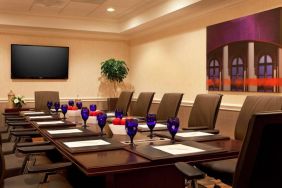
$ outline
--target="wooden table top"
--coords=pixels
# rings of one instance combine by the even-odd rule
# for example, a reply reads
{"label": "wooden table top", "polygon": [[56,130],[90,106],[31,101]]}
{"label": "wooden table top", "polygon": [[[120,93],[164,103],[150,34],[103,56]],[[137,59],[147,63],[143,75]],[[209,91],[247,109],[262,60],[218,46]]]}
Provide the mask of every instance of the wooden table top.
{"label": "wooden table top", "polygon": [[[102,175],[109,173],[124,172],[142,168],[149,168],[166,165],[171,165],[178,161],[183,161],[192,163],[229,158],[233,158],[237,156],[241,147],[241,143],[237,141],[227,139],[221,140],[212,140],[204,141],[200,143],[192,141],[178,142],[176,143],[185,144],[192,146],[198,146],[206,149],[206,151],[198,154],[190,155],[163,155],[163,153],[158,151],[159,153],[154,152],[150,153],[152,150],[152,146],[159,145],[166,145],[171,143],[170,140],[158,140],[159,137],[156,137],[158,141],[152,142],[149,141],[148,133],[144,132],[138,132],[134,139],[145,141],[143,142],[139,142],[134,146],[126,144],[122,147],[111,148],[107,150],[97,150],[89,149],[89,151],[77,152],[72,152],[66,145],[62,144],[65,138],[61,137],[51,136],[46,130],[49,128],[42,128],[35,126],[44,137],[52,142],[64,156],[75,164],[85,175],[90,176]],[[111,139],[116,142],[125,141],[129,141],[129,137],[125,135],[113,135],[107,125],[104,129],[106,134],[102,137],[99,136],[95,138],[103,138]],[[100,128],[94,124],[90,124],[86,131],[85,138],[89,137],[89,130],[95,134],[99,134]],[[77,124],[77,127],[81,128],[81,118],[74,117],[76,118],[69,118],[70,121]],[[80,138],[84,134],[80,133]],[[72,138],[76,138],[75,134]],[[150,152],[146,153],[146,151]]]}

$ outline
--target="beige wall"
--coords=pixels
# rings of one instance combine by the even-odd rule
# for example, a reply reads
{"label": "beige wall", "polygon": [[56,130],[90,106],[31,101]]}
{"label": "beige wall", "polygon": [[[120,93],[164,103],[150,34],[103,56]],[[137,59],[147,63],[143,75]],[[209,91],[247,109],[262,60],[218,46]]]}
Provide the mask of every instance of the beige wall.
{"label": "beige wall", "polygon": [[[131,81],[135,88],[136,94],[142,91],[156,91],[155,99],[160,99],[165,92],[183,92],[184,96],[183,101],[189,103],[194,101],[196,94],[208,92],[206,86],[206,27],[217,23],[262,11],[277,7],[282,6],[282,2],[273,0],[269,1],[259,0],[257,4],[251,1],[243,1],[235,7],[226,9],[222,9],[219,11],[207,11],[205,15],[205,7],[203,7],[203,11],[197,19],[188,19],[180,24],[168,26],[164,29],[160,30],[156,29],[162,26],[156,26],[146,33],[141,34],[130,41],[130,61],[132,65],[131,73]],[[253,92],[244,93],[242,92],[221,92],[224,96],[222,101],[223,107],[239,109],[247,95],[271,95],[271,93],[266,94]]]}
{"label": "beige wall", "polygon": [[[35,89],[36,90],[56,90],[60,92],[60,98],[75,98],[79,93],[79,97],[84,98],[106,97],[107,93],[103,92],[103,88],[100,87],[100,82],[98,79],[100,76],[100,62],[112,57],[125,60],[128,64],[129,50],[128,45],[126,41],[118,40],[85,39],[66,37],[67,38],[51,36],[50,37],[42,36],[35,36],[15,34],[0,34],[0,71],[1,69],[0,80],[1,85],[0,94],[0,100],[7,101],[7,94],[11,88],[14,92],[14,93],[23,95],[27,98],[33,99]],[[69,79],[65,80],[11,80],[10,75],[11,43],[22,44],[49,45],[60,46],[69,46]]]}

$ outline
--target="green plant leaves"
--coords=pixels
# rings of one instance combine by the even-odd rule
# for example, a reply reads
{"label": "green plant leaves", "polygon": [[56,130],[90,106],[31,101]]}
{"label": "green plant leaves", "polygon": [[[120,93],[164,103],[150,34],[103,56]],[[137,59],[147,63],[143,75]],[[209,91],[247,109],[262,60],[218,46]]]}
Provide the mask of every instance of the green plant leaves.
{"label": "green plant leaves", "polygon": [[129,69],[124,61],[120,60],[117,60],[113,58],[110,59],[105,61],[101,63],[101,74],[107,78],[107,79],[111,81],[122,82],[125,77],[126,79],[126,77],[128,73]]}

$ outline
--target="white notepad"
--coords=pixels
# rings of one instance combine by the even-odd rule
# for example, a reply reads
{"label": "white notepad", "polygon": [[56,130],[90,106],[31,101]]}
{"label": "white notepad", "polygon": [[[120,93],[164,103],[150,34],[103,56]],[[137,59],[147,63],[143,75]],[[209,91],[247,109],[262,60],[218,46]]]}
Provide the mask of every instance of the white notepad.
{"label": "white notepad", "polygon": [[[155,128],[167,128],[167,125],[157,123],[155,126]],[[149,127],[145,124],[140,124],[142,125],[138,125],[138,127],[143,128],[147,128]]]}
{"label": "white notepad", "polygon": [[27,115],[33,115],[40,114],[44,114],[44,112],[35,112],[29,111],[31,112],[25,112],[22,114]]}
{"label": "white notepad", "polygon": [[45,125],[48,124],[46,125],[51,124],[62,124],[65,122],[61,121],[43,121],[41,122],[37,122],[38,125]]}
{"label": "white notepad", "polygon": [[113,112],[109,112],[105,114],[108,116],[106,117],[114,117],[115,115],[115,113]]}
{"label": "white notepad", "polygon": [[83,132],[81,130],[77,129],[64,129],[62,130],[47,130],[47,132],[49,132],[51,134],[67,134],[74,133],[78,133]]}
{"label": "white notepad", "polygon": [[177,133],[176,136],[183,137],[194,137],[205,136],[209,136],[214,134],[204,132],[196,131],[194,132],[187,132]]}
{"label": "white notepad", "polygon": [[80,141],[64,142],[64,144],[70,148],[80,147],[95,146],[105,145],[109,145],[110,143],[100,139],[96,140],[90,140]]}
{"label": "white notepad", "polygon": [[154,148],[173,155],[185,154],[189,154],[194,153],[206,151],[198,148],[197,148],[189,146],[188,146],[181,144],[174,144],[172,145],[155,146],[151,146]]}
{"label": "white notepad", "polygon": [[28,118],[32,119],[40,119],[53,118],[52,116],[32,116]]}

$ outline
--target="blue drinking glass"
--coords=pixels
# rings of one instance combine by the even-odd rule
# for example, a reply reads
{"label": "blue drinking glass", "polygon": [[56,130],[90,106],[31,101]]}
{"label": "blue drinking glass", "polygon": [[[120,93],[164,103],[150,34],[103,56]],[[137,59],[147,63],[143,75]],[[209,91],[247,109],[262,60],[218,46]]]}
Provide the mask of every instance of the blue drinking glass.
{"label": "blue drinking glass", "polygon": [[65,119],[67,118],[65,116],[68,110],[68,105],[67,104],[63,104],[62,106],[61,104],[61,109],[64,116],[64,120]]}
{"label": "blue drinking glass", "polygon": [[74,106],[74,100],[69,100],[68,103],[69,106]]}
{"label": "blue drinking glass", "polygon": [[49,110],[50,113],[51,111],[51,107],[53,106],[53,102],[51,101],[47,101],[47,106]]}
{"label": "blue drinking glass", "polygon": [[60,107],[60,102],[55,102],[54,105],[56,112],[57,114]]}
{"label": "blue drinking glass", "polygon": [[115,112],[115,117],[121,119],[122,119],[123,115],[123,111],[118,109],[116,109]]}
{"label": "blue drinking glass", "polygon": [[173,144],[175,141],[175,136],[179,128],[179,118],[175,117],[171,117],[173,118],[169,118],[167,121],[167,127],[172,137],[171,141],[172,141]]}
{"label": "blue drinking glass", "polygon": [[138,126],[138,120],[136,119],[127,119],[125,123],[125,128],[128,136],[130,137],[131,145],[134,145],[133,140],[133,139],[137,132]]}
{"label": "blue drinking glass", "polygon": [[97,109],[96,104],[90,104],[90,111],[94,112],[95,110],[96,112],[96,107]]}
{"label": "blue drinking glass", "polygon": [[98,124],[101,130],[100,136],[101,135],[102,137],[103,133],[103,128],[105,127],[107,120],[107,114],[103,113],[104,114],[98,114],[97,117]]}
{"label": "blue drinking glass", "polygon": [[76,105],[78,109],[81,109],[82,107],[82,103],[83,102],[80,101],[76,102]]}
{"label": "blue drinking glass", "polygon": [[87,127],[86,122],[89,116],[89,109],[87,107],[83,107],[81,110],[81,116],[84,122],[84,123],[83,127],[86,128]]}
{"label": "blue drinking glass", "polygon": [[146,122],[148,127],[150,130],[150,137],[152,140],[153,136],[153,130],[156,124],[156,114],[147,114],[146,118]]}

